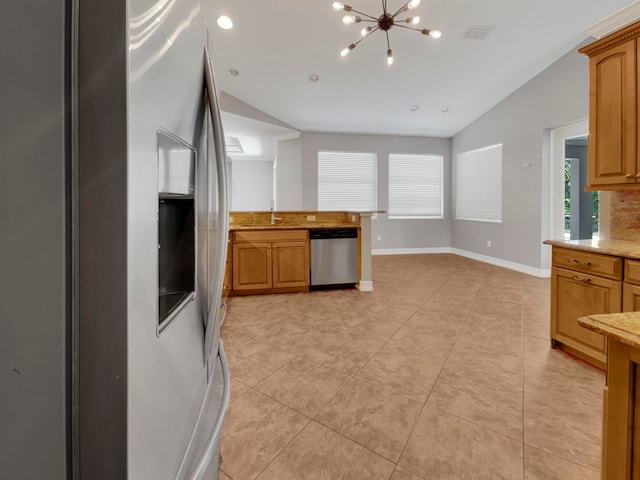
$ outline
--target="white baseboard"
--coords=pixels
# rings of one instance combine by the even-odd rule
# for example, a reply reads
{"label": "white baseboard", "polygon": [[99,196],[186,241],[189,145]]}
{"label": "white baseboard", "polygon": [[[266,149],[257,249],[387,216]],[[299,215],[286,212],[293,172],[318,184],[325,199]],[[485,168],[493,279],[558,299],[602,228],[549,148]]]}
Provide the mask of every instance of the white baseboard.
{"label": "white baseboard", "polygon": [[541,269],[505,260],[497,258],[453,248],[451,253],[497,266],[509,269],[523,273],[541,278],[546,278],[550,277],[550,269]]}
{"label": "white baseboard", "polygon": [[454,254],[500,267],[509,269],[537,277],[542,278],[550,278],[550,269],[541,269],[501,259],[450,247],[436,247],[434,248],[413,248],[391,249],[372,249],[372,255],[395,255],[418,254],[428,254],[447,253]]}
{"label": "white baseboard", "polygon": [[358,288],[360,291],[367,292],[373,291],[373,282],[371,281],[360,281],[358,285]]}
{"label": "white baseboard", "polygon": [[372,255],[396,255],[419,254],[427,254],[448,253],[452,253],[451,247],[434,247],[432,248],[412,248],[390,249],[372,249]]}

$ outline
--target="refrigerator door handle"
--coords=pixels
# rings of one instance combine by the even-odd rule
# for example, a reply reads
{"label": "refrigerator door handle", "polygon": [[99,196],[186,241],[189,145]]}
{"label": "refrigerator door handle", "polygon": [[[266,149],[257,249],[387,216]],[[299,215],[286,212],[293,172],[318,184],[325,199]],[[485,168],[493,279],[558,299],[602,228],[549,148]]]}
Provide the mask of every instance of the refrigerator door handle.
{"label": "refrigerator door handle", "polygon": [[[202,480],[216,451],[216,447],[219,443],[226,418],[230,397],[230,376],[227,359],[221,339],[218,349],[223,379],[223,391],[221,405],[214,425],[201,455],[197,462],[192,474],[188,478],[188,480]],[[185,467],[186,455],[177,472],[176,479],[182,479],[183,471]],[[194,428],[194,432],[187,448],[187,452],[190,450],[196,430]],[[213,383],[210,383],[208,388],[213,388]],[[207,394],[204,401],[208,398]]]}
{"label": "refrigerator door handle", "polygon": [[228,223],[229,225],[228,213],[226,167],[226,152],[224,144],[224,137],[217,94],[215,87],[214,74],[210,56],[207,48],[205,48],[204,63],[205,88],[207,92],[208,106],[212,124],[218,183],[219,218],[218,239],[216,253],[216,269],[213,281],[214,285],[208,313],[205,334],[204,357],[205,363],[211,360],[212,353],[211,349],[214,339],[214,335],[223,289],[227,252]]}

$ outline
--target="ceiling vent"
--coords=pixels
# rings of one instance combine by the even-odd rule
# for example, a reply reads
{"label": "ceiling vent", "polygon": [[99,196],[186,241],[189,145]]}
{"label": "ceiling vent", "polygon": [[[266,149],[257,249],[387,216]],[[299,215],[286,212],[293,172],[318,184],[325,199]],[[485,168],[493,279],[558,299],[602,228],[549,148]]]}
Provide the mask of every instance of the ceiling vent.
{"label": "ceiling vent", "polygon": [[480,26],[470,26],[467,30],[463,35],[463,38],[471,39],[482,40],[486,39],[489,35],[496,27]]}
{"label": "ceiling vent", "polygon": [[237,137],[233,137],[227,136],[225,139],[226,154],[237,153],[244,153],[244,150],[241,144],[239,139]]}

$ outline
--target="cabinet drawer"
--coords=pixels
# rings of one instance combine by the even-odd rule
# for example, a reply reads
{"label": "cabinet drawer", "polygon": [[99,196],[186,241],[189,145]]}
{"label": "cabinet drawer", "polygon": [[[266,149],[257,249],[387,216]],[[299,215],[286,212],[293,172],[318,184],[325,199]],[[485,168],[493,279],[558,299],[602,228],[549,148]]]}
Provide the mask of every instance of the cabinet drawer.
{"label": "cabinet drawer", "polygon": [[261,230],[255,231],[237,231],[233,233],[234,237],[234,243],[245,243],[268,242],[293,241],[304,241],[308,240],[308,230]]}
{"label": "cabinet drawer", "polygon": [[634,283],[632,284],[640,285],[640,261],[636,260],[625,259],[625,274],[624,278],[625,282]]}
{"label": "cabinet drawer", "polygon": [[622,280],[622,258],[613,256],[560,248],[553,248],[553,264],[556,266],[582,272],[595,274],[619,280]]}

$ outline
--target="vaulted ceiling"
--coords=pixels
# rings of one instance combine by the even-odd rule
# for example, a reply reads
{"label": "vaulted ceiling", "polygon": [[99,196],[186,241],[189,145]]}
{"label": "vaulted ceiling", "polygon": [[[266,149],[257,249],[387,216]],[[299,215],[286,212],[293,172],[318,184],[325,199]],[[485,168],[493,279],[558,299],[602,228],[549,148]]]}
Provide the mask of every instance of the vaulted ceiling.
{"label": "vaulted ceiling", "polygon": [[[393,27],[388,32],[395,63],[388,67],[386,60],[387,43],[383,32],[374,32],[344,58],[339,53],[344,47],[359,39],[362,24],[346,25],[341,21],[344,13],[333,9],[331,0],[213,0],[212,10],[216,16],[225,14],[232,18],[235,28],[226,31],[212,24],[213,60],[220,89],[301,131],[314,131],[451,137],[587,38],[586,28],[634,2],[625,0],[424,0],[410,13],[421,18],[419,27],[441,30],[443,36],[437,40],[414,31]],[[376,17],[382,13],[382,0],[346,0],[353,8]],[[464,34],[472,27],[490,27],[485,39],[467,38]],[[403,5],[402,0],[387,0],[388,10],[395,10]],[[320,76],[317,82],[309,81],[312,74]],[[238,76],[229,75],[230,70],[237,70]]]}

